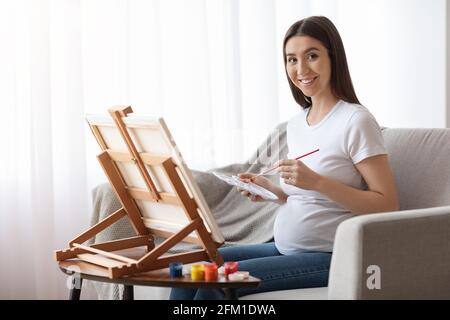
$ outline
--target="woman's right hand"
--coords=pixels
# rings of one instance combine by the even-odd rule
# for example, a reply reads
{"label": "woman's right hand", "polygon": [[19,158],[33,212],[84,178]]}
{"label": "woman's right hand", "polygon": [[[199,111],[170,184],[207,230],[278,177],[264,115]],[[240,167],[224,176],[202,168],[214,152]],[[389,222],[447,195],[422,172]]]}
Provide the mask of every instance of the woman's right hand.
{"label": "woman's right hand", "polygon": [[[241,173],[237,175],[241,180],[248,183],[248,182],[252,182],[274,193],[276,192],[276,186],[268,179],[262,176],[257,176],[257,174],[249,173]],[[247,197],[252,201],[254,202],[258,202],[269,201],[265,199],[258,195],[253,194],[246,190],[243,190],[238,187],[237,189],[243,196]]]}

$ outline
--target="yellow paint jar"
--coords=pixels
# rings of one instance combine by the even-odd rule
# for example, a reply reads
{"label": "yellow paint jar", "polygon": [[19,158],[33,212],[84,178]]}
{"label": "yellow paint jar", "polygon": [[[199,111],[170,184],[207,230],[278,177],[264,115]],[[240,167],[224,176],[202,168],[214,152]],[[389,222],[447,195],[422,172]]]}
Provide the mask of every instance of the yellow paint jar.
{"label": "yellow paint jar", "polygon": [[204,280],[204,265],[202,264],[195,264],[191,266],[191,279],[194,280]]}

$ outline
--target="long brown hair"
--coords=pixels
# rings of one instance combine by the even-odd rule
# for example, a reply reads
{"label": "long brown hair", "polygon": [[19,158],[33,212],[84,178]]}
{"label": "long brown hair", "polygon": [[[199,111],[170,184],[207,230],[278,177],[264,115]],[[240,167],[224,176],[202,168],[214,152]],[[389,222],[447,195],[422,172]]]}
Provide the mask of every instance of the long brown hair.
{"label": "long brown hair", "polygon": [[332,93],[338,98],[347,102],[352,103],[360,104],[355,92],[350,75],[347,62],[345,51],[342,40],[334,24],[327,18],[323,16],[312,16],[296,22],[288,29],[283,42],[283,56],[285,69],[291,91],[296,102],[304,108],[310,107],[312,103],[311,97],[306,97],[303,93],[290,79],[286,69],[287,59],[285,50],[287,41],[294,36],[308,36],[316,39],[321,42],[323,46],[327,49],[331,64],[331,71],[330,84]]}

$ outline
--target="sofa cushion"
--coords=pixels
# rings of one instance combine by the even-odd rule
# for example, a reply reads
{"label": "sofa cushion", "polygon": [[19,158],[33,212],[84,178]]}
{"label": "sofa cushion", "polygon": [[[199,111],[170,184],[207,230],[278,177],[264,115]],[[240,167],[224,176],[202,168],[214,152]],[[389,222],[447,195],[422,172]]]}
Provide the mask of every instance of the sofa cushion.
{"label": "sofa cushion", "polygon": [[383,134],[386,147],[389,155],[389,159],[395,178],[399,195],[400,209],[403,210],[450,205],[450,129],[421,129],[383,128]]}

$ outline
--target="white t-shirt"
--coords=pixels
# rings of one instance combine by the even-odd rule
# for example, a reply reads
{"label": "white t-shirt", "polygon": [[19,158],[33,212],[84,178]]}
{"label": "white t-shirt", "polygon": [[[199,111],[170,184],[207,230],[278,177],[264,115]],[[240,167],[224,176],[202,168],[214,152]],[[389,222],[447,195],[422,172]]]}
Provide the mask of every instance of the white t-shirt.
{"label": "white t-shirt", "polygon": [[[321,150],[301,159],[304,164],[317,173],[334,179],[349,186],[360,189],[367,189],[366,184],[354,165],[368,157],[386,153],[381,130],[375,119],[369,111],[361,105],[348,103],[340,100],[319,123],[310,126],[307,122],[308,109],[303,110],[288,122],[287,127],[288,160],[317,149]],[[315,251],[332,252],[335,233],[339,223],[353,216],[350,211],[323,195],[315,191],[303,189],[286,184],[280,178],[280,185],[282,189],[288,196],[287,202],[278,209],[277,215],[274,226],[274,238],[277,249],[283,254],[293,254],[306,251]]]}

